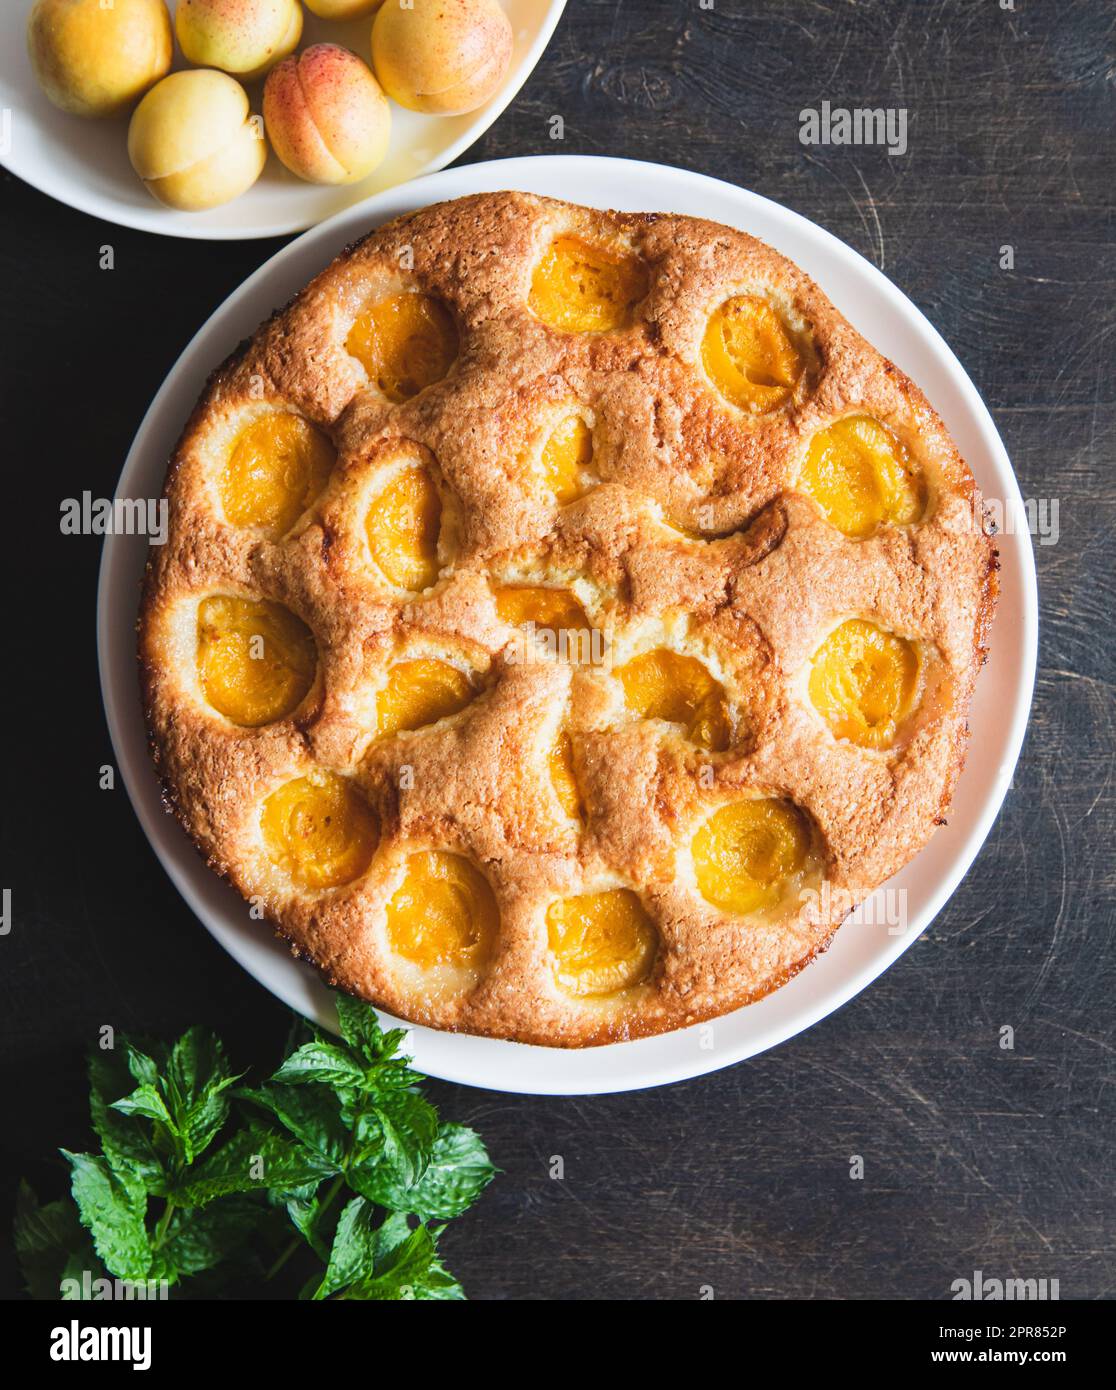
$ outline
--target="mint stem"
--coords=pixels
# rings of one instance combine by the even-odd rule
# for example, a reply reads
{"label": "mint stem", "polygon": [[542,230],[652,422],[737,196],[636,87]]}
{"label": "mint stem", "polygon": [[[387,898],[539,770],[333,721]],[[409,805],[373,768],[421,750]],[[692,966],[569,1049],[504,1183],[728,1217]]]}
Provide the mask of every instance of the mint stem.
{"label": "mint stem", "polygon": [[161,1248],[166,1236],[172,1214],[176,1208],[176,1203],[172,1198],[168,1198],[163,1212],[156,1226],[152,1242],[152,1248],[157,1251]]}

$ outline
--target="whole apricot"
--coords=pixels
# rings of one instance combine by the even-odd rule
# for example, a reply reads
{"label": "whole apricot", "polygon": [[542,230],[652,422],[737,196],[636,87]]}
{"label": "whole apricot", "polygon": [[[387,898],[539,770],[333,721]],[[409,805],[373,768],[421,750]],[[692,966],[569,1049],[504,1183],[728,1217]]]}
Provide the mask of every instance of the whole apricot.
{"label": "whole apricot", "polygon": [[164,0],[116,0],[111,8],[102,7],[100,0],[36,0],[28,19],[27,38],[30,61],[36,77],[51,102],[68,113],[91,117],[107,116],[127,106],[170,70],[174,37]]}
{"label": "whole apricot", "polygon": [[133,167],[153,196],[170,207],[191,212],[211,208],[237,197],[256,182],[266,162],[267,147],[258,119],[252,119],[247,94],[234,78],[215,70],[188,70],[168,75],[144,97],[134,112],[128,132],[128,150]]}
{"label": "whole apricot", "polygon": [[412,0],[405,6],[398,0],[385,0],[372,23],[372,56],[375,73],[388,95],[410,110],[434,114],[462,114],[480,107],[495,93],[506,75],[512,51],[512,25],[496,0]]}
{"label": "whole apricot", "polygon": [[348,184],[366,177],[383,159],[388,147],[391,119],[389,102],[370,69],[355,53],[337,45],[327,43],[310,46],[301,55],[288,57],[271,71],[265,87],[263,109],[268,136],[277,154],[287,168],[303,179],[322,184]]}
{"label": "whole apricot", "polygon": [[196,66],[218,68],[249,82],[261,77],[296,48],[302,34],[303,14],[298,0],[178,0],[175,25],[180,45],[186,58]]}
{"label": "whole apricot", "polygon": [[329,20],[346,20],[370,14],[381,4],[383,0],[304,0],[307,6],[316,16]]}

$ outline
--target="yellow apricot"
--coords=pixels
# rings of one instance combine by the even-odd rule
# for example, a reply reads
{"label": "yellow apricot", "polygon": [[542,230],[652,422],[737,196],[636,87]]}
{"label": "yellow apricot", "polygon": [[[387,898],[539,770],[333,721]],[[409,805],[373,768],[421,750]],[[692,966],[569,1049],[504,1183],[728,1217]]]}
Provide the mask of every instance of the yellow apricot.
{"label": "yellow apricot", "polygon": [[382,297],[356,319],[348,335],[346,348],[363,366],[373,384],[393,403],[402,403],[445,376],[458,354],[458,335],[450,312],[437,300],[417,292],[406,291]]}
{"label": "yellow apricot", "polygon": [[556,982],[563,991],[575,997],[599,997],[613,995],[637,985],[648,977],[655,959],[659,934],[636,893],[626,889],[616,889],[559,900],[551,904],[546,913],[549,948]]}
{"label": "yellow apricot", "polygon": [[486,878],[470,861],[457,854],[435,851],[412,854],[407,861],[404,880],[387,906],[386,932],[393,951],[425,970],[438,966],[477,966],[490,952],[498,929],[499,914],[495,896]]}
{"label": "yellow apricot", "polygon": [[907,449],[891,431],[869,416],[855,416],[843,418],[812,436],[798,485],[819,504],[831,524],[850,537],[862,539],[872,535],[882,524],[911,525],[922,518],[926,506],[926,488]]}
{"label": "yellow apricot", "polygon": [[811,843],[810,829],[805,817],[792,803],[774,797],[736,801],[717,810],[703,823],[692,840],[692,854],[699,891],[711,903],[729,913],[744,914],[775,906],[785,894],[788,884],[805,866]]}
{"label": "yellow apricot", "polygon": [[299,415],[277,410],[253,419],[236,437],[218,485],[226,518],[232,525],[261,528],[273,540],[283,536],[321,493],[337,458],[329,440]]}
{"label": "yellow apricot", "polygon": [[228,595],[214,595],[204,599],[198,607],[196,660],[199,680],[209,705],[242,727],[258,727],[286,717],[299,706],[313,684],[317,665],[317,650],[311,632],[300,619],[281,604],[267,600],[251,600]]}
{"label": "yellow apricot", "polygon": [[616,330],[631,323],[634,308],[647,294],[649,281],[646,267],[637,256],[617,252],[574,236],[561,236],[549,246],[533,272],[528,305],[541,320],[561,330],[583,332]]}
{"label": "yellow apricot", "polygon": [[691,741],[714,752],[724,751],[729,745],[731,730],[724,689],[700,660],[665,648],[659,648],[633,658],[616,672],[624,688],[626,705],[640,718],[661,720],[682,725]]}
{"label": "yellow apricot", "polygon": [[890,747],[915,704],[920,666],[918,651],[911,642],[864,620],[855,619],[844,622],[829,635],[812,659],[808,685],[811,700],[836,737],[846,739],[860,746],[879,749]]}
{"label": "yellow apricot", "polygon": [[399,662],[392,666],[385,685],[377,697],[377,731],[380,738],[429,725],[458,712],[468,704],[475,692],[469,677],[455,666],[441,659],[424,657]]}
{"label": "yellow apricot", "polygon": [[748,295],[731,298],[715,310],[708,323],[702,345],[702,360],[705,371],[719,391],[733,404],[750,413],[757,414],[775,409],[789,400],[805,368],[805,358],[775,309],[762,297]]}
{"label": "yellow apricot", "polygon": [[318,770],[287,782],[267,797],[261,812],[261,832],[269,858],[299,887],[316,890],[339,887],[360,877],[367,870],[378,843],[379,831],[375,816],[359,790],[347,779],[331,772]]}

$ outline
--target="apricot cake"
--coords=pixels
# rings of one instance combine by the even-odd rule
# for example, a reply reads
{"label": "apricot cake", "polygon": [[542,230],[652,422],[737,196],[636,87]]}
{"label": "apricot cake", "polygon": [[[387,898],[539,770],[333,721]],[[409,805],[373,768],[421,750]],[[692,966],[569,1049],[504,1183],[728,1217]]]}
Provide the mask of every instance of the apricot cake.
{"label": "apricot cake", "polygon": [[858,335],[803,272],[750,235],[684,216],[612,214],[512,192],[459,199],[396,220],[347,250],[215,373],[186,428],[168,471],[169,539],[150,561],[138,630],[151,743],[168,801],[207,860],[328,981],[413,1022],[535,1043],[574,1046],[632,1038],[708,1019],[767,995],[823,950],[849,909],[910,860],[943,820],[963,760],[967,712],[996,599],[995,558],[972,477],[922,392]]}

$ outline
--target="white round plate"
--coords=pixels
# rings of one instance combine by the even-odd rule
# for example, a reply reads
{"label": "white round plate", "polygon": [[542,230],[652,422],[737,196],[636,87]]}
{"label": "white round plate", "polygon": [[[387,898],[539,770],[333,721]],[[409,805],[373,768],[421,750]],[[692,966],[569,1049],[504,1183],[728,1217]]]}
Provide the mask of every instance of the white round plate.
{"label": "white round plate", "polygon": [[[483,108],[457,117],[423,116],[392,104],[392,133],[387,159],[367,180],[343,188],[316,186],[292,176],[272,152],[258,184],[237,200],[204,213],[182,213],[161,206],[144,188],[131,168],[126,149],[128,114],[101,121],[72,117],[54,107],[37,85],[26,54],[25,28],[33,0],[2,0],[0,12],[0,163],[26,182],[67,205],[120,225],[182,238],[233,240],[280,236],[302,231],[384,190],[445,167],[478,140],[514,98],[538,62],[562,14],[566,0],[500,0],[512,26],[514,46],[509,71],[501,88]],[[369,62],[372,16],[342,23],[320,20],[306,10],[301,48],[323,40],[347,46]],[[262,81],[248,86],[253,111],[261,111]],[[175,68],[188,67],[175,43]]]}
{"label": "white round plate", "polygon": [[[476,192],[515,189],[626,211],[664,211],[708,217],[759,236],[798,263],[867,338],[917,380],[940,411],[987,498],[1019,506],[1017,480],[988,412],[956,358],[926,319],[877,269],[826,231],[754,193],[680,169],[609,158],[557,156],[508,159],[453,169],[378,196],[316,228],[280,251],[227,300],[187,347],[146,414],[124,468],[117,495],[140,498],[159,495],[168,458],[211,369],[348,243],[391,218],[437,201]],[[1009,532],[999,539],[1002,593],[989,662],[982,674],[971,714],[972,740],[949,821],[920,855],[876,895],[884,909],[888,890],[905,889],[906,931],[847,921],[827,953],[773,995],[708,1024],[632,1042],[576,1050],[551,1049],[413,1027],[410,1034],[416,1066],[426,1074],[496,1090],[553,1094],[599,1093],[640,1088],[697,1076],[761,1052],[807,1028],[852,998],[905,951],[947,901],[982,845],[1008,788],[1025,731],[1036,662],[1037,598],[1031,542],[1027,532]],[[243,900],[207,869],[174,819],[164,811],[148,753],[137,686],[134,623],[147,542],[141,536],[106,538],[100,578],[98,632],[103,695],[118,762],[144,830],[177,887],[209,930],[258,981],[294,1008],[328,1026],[336,1026],[330,995],[310,968],[296,962],[261,923],[250,921]],[[898,914],[878,911],[874,919],[884,923]]]}

